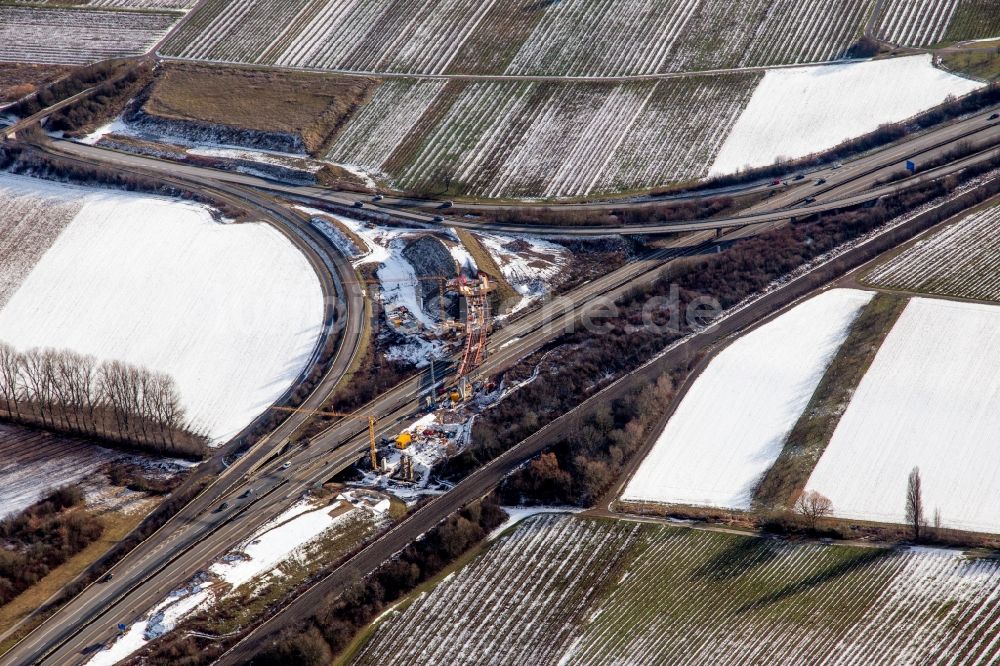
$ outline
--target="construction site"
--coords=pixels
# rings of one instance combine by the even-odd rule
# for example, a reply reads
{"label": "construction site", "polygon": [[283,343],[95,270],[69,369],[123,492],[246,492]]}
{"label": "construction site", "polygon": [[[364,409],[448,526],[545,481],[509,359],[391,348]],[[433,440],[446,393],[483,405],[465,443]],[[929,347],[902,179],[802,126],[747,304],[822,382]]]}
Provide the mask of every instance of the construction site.
{"label": "construction site", "polygon": [[[435,281],[440,291],[438,295],[439,316],[437,328],[432,334],[448,347],[461,348],[461,358],[456,369],[452,364],[430,362],[430,389],[425,398],[425,415],[403,432],[376,437],[377,423],[370,417],[370,449],[362,485],[382,488],[404,498],[408,495],[437,490],[432,481],[432,470],[437,464],[460,451],[469,443],[472,421],[484,405],[484,401],[495,389],[495,385],[478,377],[475,372],[487,357],[489,336],[493,320],[490,297],[495,285],[487,274],[479,273],[474,279],[463,275],[447,280],[440,277],[416,279]],[[459,298],[459,317],[447,317],[445,304],[445,295]]]}
{"label": "construction site", "polygon": [[[422,494],[445,490],[447,486],[433,482],[432,471],[436,465],[459,452],[469,444],[472,423],[477,414],[495,401],[498,391],[495,382],[477,375],[477,370],[487,358],[493,321],[491,298],[496,285],[489,275],[480,272],[474,278],[461,274],[453,279],[440,276],[411,278],[409,283],[433,282],[437,290],[437,320],[430,330],[417,320],[404,305],[389,306],[383,311],[386,323],[394,327],[419,329],[419,333],[460,358],[457,363],[446,360],[436,361],[432,355],[429,360],[428,385],[420,407],[424,415],[402,432],[391,432],[381,428],[376,415],[325,411],[315,412],[318,416],[357,420],[366,423],[369,443],[368,454],[358,466],[359,477],[352,485],[385,490],[405,500]],[[457,317],[447,315],[446,298],[458,299]]]}

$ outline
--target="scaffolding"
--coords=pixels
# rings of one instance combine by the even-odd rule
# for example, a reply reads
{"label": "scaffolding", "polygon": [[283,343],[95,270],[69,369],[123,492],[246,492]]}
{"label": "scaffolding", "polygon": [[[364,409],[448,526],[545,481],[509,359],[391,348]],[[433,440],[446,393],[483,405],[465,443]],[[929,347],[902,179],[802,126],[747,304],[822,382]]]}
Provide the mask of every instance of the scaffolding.
{"label": "scaffolding", "polygon": [[465,377],[485,361],[488,349],[488,337],[492,329],[492,317],[489,299],[490,294],[495,288],[488,275],[481,272],[475,281],[461,277],[453,283],[456,290],[466,301],[465,342],[462,360],[459,367],[458,377]]}

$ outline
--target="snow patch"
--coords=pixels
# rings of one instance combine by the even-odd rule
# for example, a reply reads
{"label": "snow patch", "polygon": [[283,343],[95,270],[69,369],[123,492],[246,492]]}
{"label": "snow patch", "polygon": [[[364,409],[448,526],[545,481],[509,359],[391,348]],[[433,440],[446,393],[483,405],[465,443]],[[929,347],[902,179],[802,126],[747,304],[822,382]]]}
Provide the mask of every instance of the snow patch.
{"label": "snow patch", "polygon": [[507,520],[491,532],[487,537],[487,541],[493,541],[510,528],[526,519],[536,515],[545,514],[570,514],[582,512],[583,508],[570,506],[562,507],[546,507],[542,506],[534,507],[525,507],[517,506],[515,507],[502,507],[504,511],[508,516]]}
{"label": "snow patch", "polygon": [[711,176],[732,173],[744,168],[769,165],[779,158],[793,159],[828,149],[843,141],[877,129],[880,125],[900,121],[943,102],[950,95],[960,96],[979,88],[982,84],[935,69],[930,54],[902,58],[810,67],[768,70],[721,149],[710,171]]}

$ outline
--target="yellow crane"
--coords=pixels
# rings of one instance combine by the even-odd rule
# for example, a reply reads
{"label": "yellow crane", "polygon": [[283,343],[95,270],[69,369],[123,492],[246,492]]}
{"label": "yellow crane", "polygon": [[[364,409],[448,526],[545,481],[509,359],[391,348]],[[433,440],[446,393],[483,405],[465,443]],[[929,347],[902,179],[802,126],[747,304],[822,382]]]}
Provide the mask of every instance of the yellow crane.
{"label": "yellow crane", "polygon": [[327,416],[344,418],[358,420],[367,420],[368,424],[370,451],[370,458],[373,471],[378,468],[375,429],[377,418],[373,415],[363,415],[355,413],[344,413],[328,411],[321,411],[287,407],[273,407],[273,410],[291,413],[301,413],[319,416]]}

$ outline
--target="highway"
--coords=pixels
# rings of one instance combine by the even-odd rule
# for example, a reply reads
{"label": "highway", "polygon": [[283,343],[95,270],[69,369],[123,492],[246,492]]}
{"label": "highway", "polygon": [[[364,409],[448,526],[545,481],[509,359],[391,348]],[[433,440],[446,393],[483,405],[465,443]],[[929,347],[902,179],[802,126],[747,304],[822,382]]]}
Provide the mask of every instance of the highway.
{"label": "highway", "polygon": [[[147,541],[143,550],[130,557],[117,568],[114,582],[96,585],[75,600],[4,657],[1,663],[33,663],[70,664],[82,662],[81,652],[114,636],[117,622],[133,623],[158,601],[266,521],[288,508],[306,491],[356,462],[368,446],[363,423],[343,419],[312,439],[310,446],[260,464],[239,464],[240,471],[254,470],[237,480],[236,464],[226,474],[234,483],[212,503],[200,502],[194,511],[187,511],[174,529]],[[574,320],[602,294],[613,298],[643,279],[656,279],[666,259],[698,250],[679,246],[675,249],[665,250],[585,285],[563,298],[533,311],[495,334],[493,341],[496,350],[481,371],[487,373],[508,367],[563,331],[566,323]],[[378,434],[395,434],[418,416],[420,394],[430,389],[428,373],[423,373],[390,390],[357,413],[378,415]],[[231,512],[213,513],[223,499],[233,507]],[[251,500],[239,499],[246,487],[255,489]],[[68,641],[43,660],[46,648]],[[279,469],[285,461],[292,463],[288,470]]]}
{"label": "highway", "polygon": [[[326,203],[349,207],[361,200],[367,209],[385,213],[406,221],[502,233],[566,236],[639,235],[722,229],[780,221],[864,203],[895,192],[901,187],[935,178],[955,168],[951,165],[919,173],[901,182],[875,187],[878,181],[903,168],[905,161],[911,158],[918,164],[940,157],[963,141],[980,148],[1000,144],[1000,121],[990,118],[1000,104],[958,121],[923,132],[845,163],[839,169],[832,166],[814,171],[800,181],[790,181],[787,187],[776,188],[763,184],[747,188],[745,192],[770,190],[777,193],[755,207],[739,214],[689,222],[594,226],[554,226],[531,224],[495,223],[449,215],[441,224],[434,221],[441,203],[388,197],[377,203],[364,194],[331,191],[320,187],[285,185],[259,177],[191,165],[166,162],[162,160],[65,141],[55,141],[56,149],[61,153],[130,169],[161,169],[168,163],[173,174],[254,188],[305,203]],[[631,199],[559,204],[560,209],[588,211],[612,211],[617,209],[655,207],[677,198],[711,197],[719,194],[712,190],[681,197],[640,197]],[[533,204],[462,204],[462,210],[507,210],[530,209]],[[967,158],[965,165],[991,158],[992,151]],[[802,203],[807,197],[816,197],[816,203]],[[820,187],[813,184],[820,180],[826,180]]]}
{"label": "highway", "polygon": [[[219,504],[200,504],[201,514],[185,524],[186,532],[180,536],[165,534],[150,548],[133,558],[123,570],[130,584],[116,585],[115,594],[93,593],[91,598],[79,598],[64,610],[65,620],[55,617],[6,656],[2,663],[26,663],[79,664],[83,652],[113,638],[117,622],[131,623],[141,618],[150,607],[262,524],[290,506],[310,488],[355,463],[363,454],[368,442],[362,423],[343,419],[313,439],[310,447],[270,460],[230,486],[226,494],[215,499],[229,501],[233,514],[211,513]],[[509,367],[564,331],[568,324],[578,321],[585,312],[619,296],[636,285],[655,280],[670,261],[713,250],[715,246],[749,234],[748,229],[737,229],[716,240],[714,230],[681,236],[666,247],[581,286],[567,294],[529,312],[497,332],[490,341],[494,351],[481,371],[484,375]],[[424,373],[397,386],[357,412],[379,416],[378,434],[394,434],[414,420],[420,410],[419,395],[429,389],[429,376]],[[239,500],[245,488],[255,488],[252,500]],[[757,226],[756,233],[781,223]],[[288,470],[279,469],[285,461],[292,463]],[[43,658],[49,647],[56,645],[57,649]]]}
{"label": "highway", "polygon": [[[326,323],[308,364],[294,384],[278,402],[282,402],[313,370],[327,344],[338,342],[329,366],[315,388],[302,404],[303,409],[320,409],[353,362],[366,329],[364,294],[355,277],[354,269],[343,255],[333,249],[309,223],[307,218],[255,192],[237,189],[226,183],[214,184],[198,183],[198,189],[219,198],[256,211],[297,246],[313,267],[322,287]],[[111,583],[91,585],[55,617],[60,618],[63,614],[84,616],[95,608],[109,605],[137,581],[162,564],[173,548],[196,543],[202,534],[217,527],[224,517],[210,513],[230,486],[265,458],[309,419],[308,414],[292,414],[228,468],[192,502],[111,570],[116,577]],[[30,663],[10,654],[5,656],[3,663]],[[21,644],[28,647],[41,637],[32,632]],[[190,187],[190,183],[165,177],[164,182]],[[252,429],[252,423],[233,440],[237,440]],[[218,455],[226,455],[232,447],[227,444]],[[49,627],[60,628],[58,620]]]}
{"label": "highway", "polygon": [[[834,261],[818,263],[742,308],[736,308],[726,313],[707,328],[686,337],[640,367],[615,381],[458,483],[447,493],[437,497],[416,511],[380,539],[331,572],[243,638],[214,663],[224,666],[248,663],[271,638],[286,628],[302,626],[330,596],[369,573],[409,543],[470,502],[482,497],[498,485],[506,475],[565,435],[579,429],[582,419],[596,407],[609,404],[615,399],[628,396],[633,388],[654,383],[661,374],[673,368],[685,366],[734,337],[776,316],[814,293],[824,290],[831,281],[852,269],[863,265],[882,252],[891,251],[898,241],[892,239],[893,230],[869,237],[843,253]],[[918,216],[902,224],[917,233],[922,227]],[[632,465],[637,465],[642,456],[638,455]]]}
{"label": "highway", "polygon": [[[296,414],[223,473],[219,481],[117,565],[113,582],[92,585],[0,659],[2,664],[72,664],[85,662],[84,654],[114,636],[117,622],[135,622],[154,604],[262,524],[295,502],[307,490],[357,461],[367,445],[361,424],[348,420],[338,422],[313,439],[311,446],[269,458],[273,450],[309,416]],[[766,205],[795,205],[797,197],[816,196],[815,204],[778,211],[765,211],[691,224],[609,228],[558,228],[558,235],[604,235],[612,233],[693,232],[677,238],[666,247],[581,286],[510,323],[492,337],[493,353],[481,372],[487,374],[510,366],[561,333],[566,323],[575,321],[601,300],[610,301],[635,285],[657,278],[669,262],[712,250],[720,244],[785,223],[791,215],[804,215],[868,201],[897,187],[869,190],[882,169],[899,168],[896,153],[878,158],[876,153],[832,172],[827,184],[805,193],[809,185],[793,188],[769,200]],[[46,149],[80,161],[120,167],[232,198],[265,211],[329,268],[350,269],[336,252],[321,252],[325,245],[305,219],[264,192],[350,205],[355,197],[311,188],[290,188],[260,179],[130,155],[61,141]],[[402,383],[357,412],[379,416],[379,433],[394,433],[416,417],[421,393],[431,389],[426,373]],[[341,285],[348,300],[348,326],[333,366],[345,369],[363,332],[363,297],[358,286]],[[979,114],[950,130],[920,136],[920,145],[938,145],[928,150],[944,150],[940,142],[950,135],[953,142],[973,131],[982,132],[980,140],[994,139],[997,125],[985,121],[987,114]],[[319,408],[338,378],[333,368],[305,403],[307,408]],[[506,231],[539,233],[539,228],[448,220],[447,225]],[[428,214],[386,209],[395,216],[430,223]],[[406,530],[392,531],[383,544],[405,536]],[[463,497],[457,494],[437,505],[446,508]],[[223,499],[232,505],[228,511],[214,511]],[[256,491],[249,499],[237,499],[247,487]],[[981,154],[962,160],[963,164],[985,159]],[[716,240],[715,229],[732,229]],[[285,461],[292,463],[288,470],[279,469]],[[916,177],[931,178],[936,171]]]}

